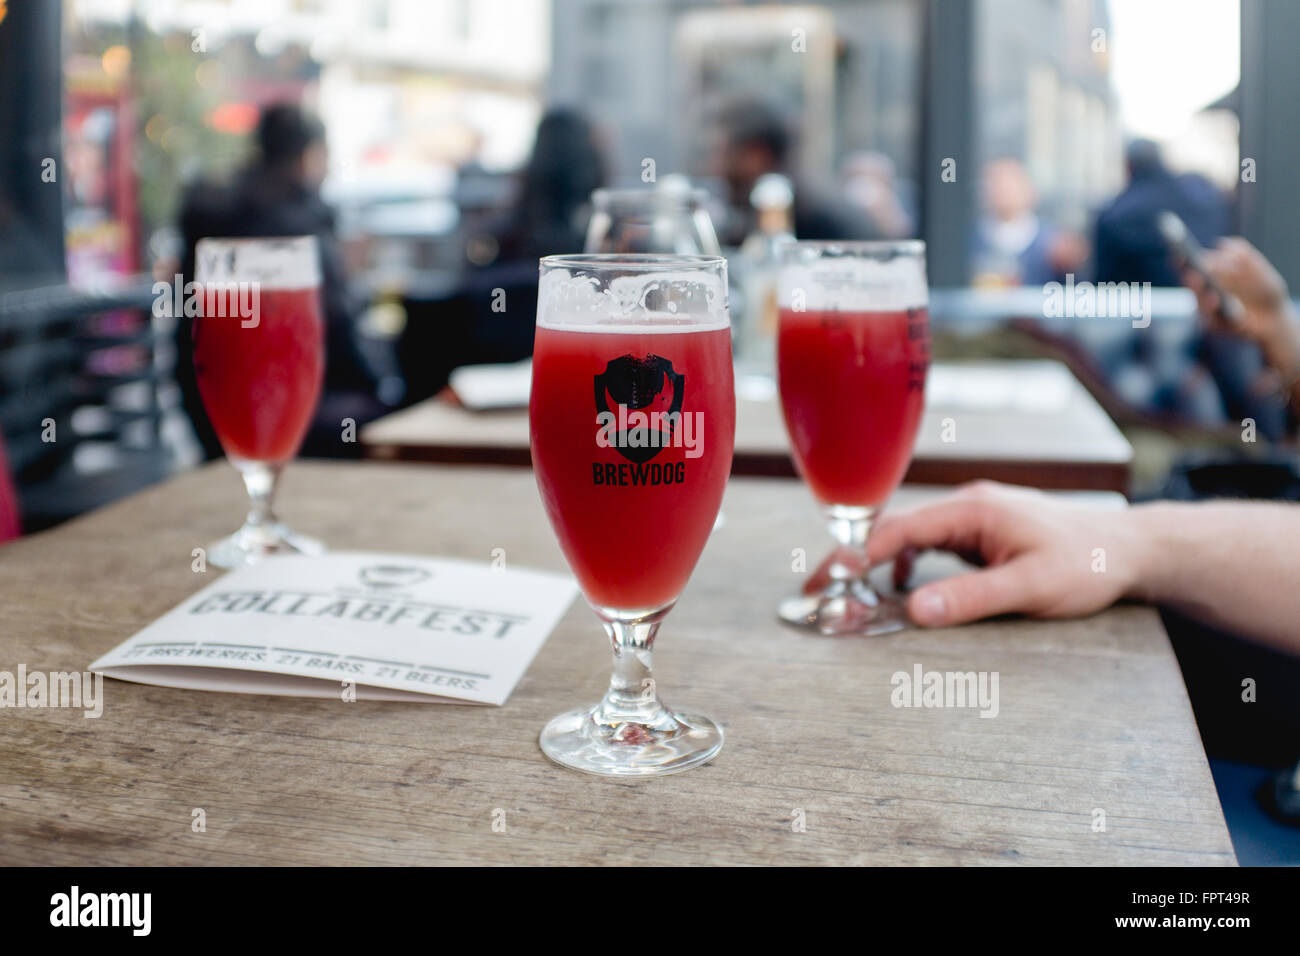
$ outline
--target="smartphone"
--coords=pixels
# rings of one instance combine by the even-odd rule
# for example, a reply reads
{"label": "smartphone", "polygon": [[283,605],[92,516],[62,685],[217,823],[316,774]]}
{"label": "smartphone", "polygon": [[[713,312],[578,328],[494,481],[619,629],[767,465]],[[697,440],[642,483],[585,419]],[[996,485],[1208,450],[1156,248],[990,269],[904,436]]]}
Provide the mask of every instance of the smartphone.
{"label": "smartphone", "polygon": [[1166,211],[1159,214],[1157,225],[1173,257],[1177,269],[1191,271],[1201,279],[1209,290],[1216,294],[1219,302],[1219,317],[1229,324],[1240,324],[1243,317],[1242,306],[1236,298],[1226,293],[1210,275],[1203,263],[1204,250],[1181,218],[1172,212]]}

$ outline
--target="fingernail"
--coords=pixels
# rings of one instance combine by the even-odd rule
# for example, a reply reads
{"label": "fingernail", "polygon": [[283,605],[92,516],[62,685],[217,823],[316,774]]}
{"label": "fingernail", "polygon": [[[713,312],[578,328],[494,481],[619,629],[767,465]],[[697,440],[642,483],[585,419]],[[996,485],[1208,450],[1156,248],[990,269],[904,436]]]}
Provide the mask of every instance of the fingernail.
{"label": "fingernail", "polygon": [[916,622],[924,626],[935,626],[943,623],[946,615],[946,602],[942,594],[932,590],[924,590],[914,595],[912,603],[913,616]]}

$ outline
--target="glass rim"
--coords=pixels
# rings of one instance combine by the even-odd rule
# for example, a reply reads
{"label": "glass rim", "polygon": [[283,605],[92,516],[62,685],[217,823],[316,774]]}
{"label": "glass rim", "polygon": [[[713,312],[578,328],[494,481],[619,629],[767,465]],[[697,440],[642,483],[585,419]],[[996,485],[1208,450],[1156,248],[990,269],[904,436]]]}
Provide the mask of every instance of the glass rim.
{"label": "glass rim", "polygon": [[722,256],[697,254],[655,253],[579,253],[571,254],[548,255],[539,259],[539,270],[555,268],[582,269],[594,271],[606,271],[619,270],[627,272],[692,271],[703,272],[726,266],[727,260]]}
{"label": "glass rim", "polygon": [[288,237],[203,237],[196,242],[194,249],[193,280],[208,288],[233,283],[252,283],[269,292],[306,289],[319,289],[321,285],[321,245],[316,235],[308,234]]}
{"label": "glass rim", "polygon": [[205,236],[197,241],[214,244],[259,244],[297,242],[307,240],[317,240],[317,236],[313,234],[261,236],[251,237],[237,237]]}
{"label": "glass rim", "polygon": [[924,255],[926,251],[926,241],[918,239],[840,240],[810,240],[788,239],[780,243],[780,250],[783,254],[792,250],[801,250],[852,253],[904,255]]}
{"label": "glass rim", "polygon": [[657,202],[677,202],[702,201],[708,198],[709,194],[705,187],[691,186],[685,189],[664,188],[661,186],[631,187],[599,187],[592,191],[591,196],[593,203],[599,200],[611,200],[615,202],[651,199]]}

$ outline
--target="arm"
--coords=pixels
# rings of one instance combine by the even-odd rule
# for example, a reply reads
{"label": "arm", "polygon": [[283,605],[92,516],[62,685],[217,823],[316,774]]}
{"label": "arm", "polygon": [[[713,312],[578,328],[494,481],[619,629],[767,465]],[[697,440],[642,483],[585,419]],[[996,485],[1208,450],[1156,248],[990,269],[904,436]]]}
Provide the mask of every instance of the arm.
{"label": "arm", "polygon": [[922,626],[950,626],[998,614],[1019,612],[1041,617],[1071,617],[1093,614],[1123,597],[1170,605],[1217,626],[1300,654],[1300,506],[1245,502],[1161,503],[1114,510],[1083,506],[1030,490],[977,482],[942,500],[905,513],[884,517],[869,539],[868,558],[873,565],[896,557],[895,580],[906,580],[915,551],[933,548],[953,551],[984,567],[918,588],[908,599],[909,614]]}
{"label": "arm", "polygon": [[1128,595],[1152,603],[1168,605],[1224,630],[1263,641],[1298,655],[1300,649],[1300,506],[1271,502],[1215,501],[1194,504],[1158,503],[1132,508],[1135,529],[1147,542],[1140,575]]}

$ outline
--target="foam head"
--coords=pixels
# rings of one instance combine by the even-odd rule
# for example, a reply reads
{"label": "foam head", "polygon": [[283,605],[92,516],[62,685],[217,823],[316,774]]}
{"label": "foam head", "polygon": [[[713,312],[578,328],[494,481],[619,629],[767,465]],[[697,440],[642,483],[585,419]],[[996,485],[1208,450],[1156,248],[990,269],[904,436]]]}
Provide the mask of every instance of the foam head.
{"label": "foam head", "polygon": [[729,327],[725,259],[707,256],[593,255],[547,257],[541,261],[537,323],[542,327],[580,331],[699,331]]}
{"label": "foam head", "polygon": [[780,307],[791,308],[798,304],[806,311],[899,311],[928,306],[924,242],[909,240],[897,242],[792,242],[782,247],[778,294]]}
{"label": "foam head", "polygon": [[195,279],[202,284],[222,284],[236,282],[258,283],[262,290],[292,290],[318,287],[320,283],[317,241],[313,235],[295,237],[243,239],[205,238],[196,243]]}

